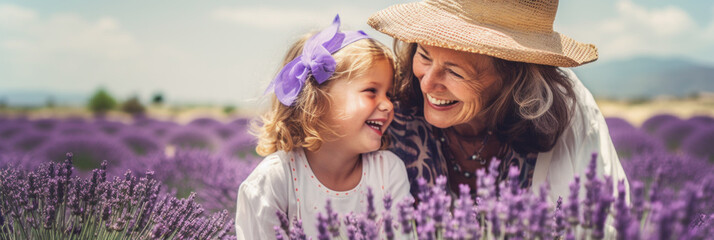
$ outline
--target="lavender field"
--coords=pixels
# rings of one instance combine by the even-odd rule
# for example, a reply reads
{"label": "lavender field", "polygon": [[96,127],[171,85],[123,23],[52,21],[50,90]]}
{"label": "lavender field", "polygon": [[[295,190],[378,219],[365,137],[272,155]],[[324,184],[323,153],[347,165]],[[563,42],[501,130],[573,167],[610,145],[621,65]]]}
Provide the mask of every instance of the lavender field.
{"label": "lavender field", "polygon": [[[198,118],[186,124],[143,118],[127,123],[115,121],[77,118],[55,119],[0,118],[0,239],[57,238],[93,239],[97,238],[124,239],[233,239],[233,222],[236,193],[239,185],[261,158],[254,153],[255,139],[247,133],[250,118],[223,122],[209,118]],[[367,205],[365,214],[338,216],[329,209],[320,218],[321,226],[305,226],[287,219],[275,229],[277,238],[304,239],[300,229],[316,227],[322,234],[319,239],[344,238],[355,239],[394,238],[431,239],[608,239],[608,225],[617,230],[617,239],[712,239],[714,206],[714,117],[700,116],[684,119],[671,115],[654,115],[638,127],[620,118],[607,118],[611,135],[630,182],[630,205],[624,197],[626,188],[613,189],[609,179],[598,179],[592,170],[572,182],[570,196],[564,196],[556,203],[550,203],[539,194],[529,193],[506,181],[498,182],[486,171],[479,172],[478,194],[475,203],[470,197],[453,199],[445,192],[443,178],[433,189],[422,184],[419,205],[376,198],[399,211],[398,217],[375,211]],[[613,192],[619,192],[617,199],[611,197]]]}

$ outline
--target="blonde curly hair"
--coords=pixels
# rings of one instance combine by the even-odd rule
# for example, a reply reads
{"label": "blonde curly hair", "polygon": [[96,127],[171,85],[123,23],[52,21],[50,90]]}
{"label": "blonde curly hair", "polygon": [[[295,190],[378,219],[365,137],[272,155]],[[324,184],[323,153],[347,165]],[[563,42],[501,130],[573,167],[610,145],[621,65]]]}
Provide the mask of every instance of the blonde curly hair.
{"label": "blonde curly hair", "polygon": [[[373,39],[368,38],[359,40],[346,46],[332,54],[337,64],[334,74],[324,84],[318,84],[313,77],[309,76],[297,98],[292,106],[285,106],[272,94],[272,105],[270,110],[261,116],[260,122],[253,125],[253,132],[258,138],[258,144],[255,151],[263,157],[280,150],[289,151],[296,147],[303,147],[311,151],[318,151],[323,142],[340,137],[338,133],[334,131],[334,127],[328,124],[323,117],[329,110],[331,105],[331,98],[328,92],[335,81],[350,80],[361,76],[367,73],[374,63],[380,60],[387,60],[396,69],[396,64],[393,53],[383,44]],[[301,56],[304,44],[314,33],[305,35],[293,44],[285,56],[282,66]],[[382,144],[380,149],[385,149],[388,145],[386,133],[382,138]]]}

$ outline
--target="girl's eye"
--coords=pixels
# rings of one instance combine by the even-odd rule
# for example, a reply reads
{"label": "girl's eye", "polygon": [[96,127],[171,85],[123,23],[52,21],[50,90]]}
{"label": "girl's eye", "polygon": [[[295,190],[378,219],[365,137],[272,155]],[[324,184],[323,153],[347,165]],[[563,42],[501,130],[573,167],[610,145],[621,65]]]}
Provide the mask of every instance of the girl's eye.
{"label": "girl's eye", "polygon": [[394,101],[394,96],[392,92],[387,92],[386,94],[387,98],[391,101]]}
{"label": "girl's eye", "polygon": [[377,89],[375,88],[367,88],[369,89],[365,89],[364,92],[376,93],[377,91]]}

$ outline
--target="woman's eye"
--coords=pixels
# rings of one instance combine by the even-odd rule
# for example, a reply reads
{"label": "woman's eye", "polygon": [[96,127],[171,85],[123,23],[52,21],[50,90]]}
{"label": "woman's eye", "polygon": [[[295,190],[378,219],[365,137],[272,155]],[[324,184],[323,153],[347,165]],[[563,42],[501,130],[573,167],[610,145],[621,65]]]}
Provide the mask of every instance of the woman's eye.
{"label": "woman's eye", "polygon": [[463,79],[463,76],[460,75],[452,70],[447,70],[449,73],[458,78]]}
{"label": "woman's eye", "polygon": [[429,61],[432,59],[429,59],[426,55],[422,53],[418,53],[422,59],[427,60],[425,61]]}

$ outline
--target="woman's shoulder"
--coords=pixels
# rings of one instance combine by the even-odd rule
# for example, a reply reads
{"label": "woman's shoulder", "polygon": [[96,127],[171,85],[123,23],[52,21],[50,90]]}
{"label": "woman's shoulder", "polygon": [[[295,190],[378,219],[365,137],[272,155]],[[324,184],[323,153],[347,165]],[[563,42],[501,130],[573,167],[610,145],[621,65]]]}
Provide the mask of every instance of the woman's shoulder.
{"label": "woman's shoulder", "polygon": [[565,130],[570,132],[576,136],[583,136],[596,135],[603,128],[604,118],[592,94],[583,84],[577,76],[572,70],[565,68],[560,68],[563,72],[571,81],[573,90],[575,94],[575,100],[569,128]]}

